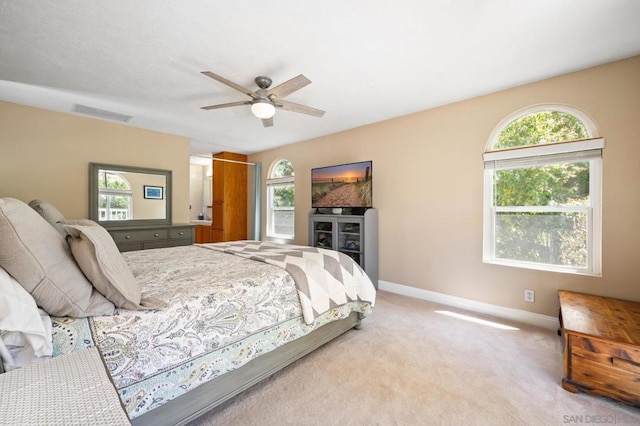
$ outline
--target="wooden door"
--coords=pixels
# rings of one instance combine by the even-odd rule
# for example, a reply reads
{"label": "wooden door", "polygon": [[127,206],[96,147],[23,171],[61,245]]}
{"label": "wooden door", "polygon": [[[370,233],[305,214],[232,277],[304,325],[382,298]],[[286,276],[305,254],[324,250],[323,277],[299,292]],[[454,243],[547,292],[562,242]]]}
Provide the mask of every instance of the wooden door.
{"label": "wooden door", "polygon": [[[213,180],[212,185],[213,189],[212,206],[212,242],[242,240],[247,238],[247,181],[248,165],[236,162],[247,162],[247,155],[228,152],[222,152],[213,155]],[[219,161],[221,160],[232,160],[230,161]]]}

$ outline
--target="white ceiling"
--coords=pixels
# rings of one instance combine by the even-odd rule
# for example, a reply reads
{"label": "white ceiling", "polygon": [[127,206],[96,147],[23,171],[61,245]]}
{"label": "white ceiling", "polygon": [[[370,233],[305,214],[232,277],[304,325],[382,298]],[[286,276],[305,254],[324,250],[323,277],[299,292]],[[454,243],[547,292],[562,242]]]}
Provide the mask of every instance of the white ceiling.
{"label": "white ceiling", "polygon": [[[227,150],[250,153],[329,134],[623,58],[640,54],[640,0],[327,0],[321,1],[287,0],[231,1],[195,0],[55,0],[0,0],[0,100],[70,113],[74,103],[134,116],[129,125],[190,137],[193,155]],[[277,110],[272,128],[264,128],[247,106],[205,111],[199,107],[251,98],[201,74],[206,69],[255,90],[254,78],[259,75],[271,76],[274,86],[302,73],[313,82],[285,99],[327,111],[323,118]]]}

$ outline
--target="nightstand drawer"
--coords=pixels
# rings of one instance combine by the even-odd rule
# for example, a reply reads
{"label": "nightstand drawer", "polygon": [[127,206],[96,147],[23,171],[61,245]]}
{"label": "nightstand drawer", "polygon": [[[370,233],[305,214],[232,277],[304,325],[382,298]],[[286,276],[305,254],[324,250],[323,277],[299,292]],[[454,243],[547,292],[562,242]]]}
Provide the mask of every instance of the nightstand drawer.
{"label": "nightstand drawer", "polygon": [[[634,364],[640,367],[640,349],[632,346],[621,343],[600,340],[595,338],[572,335],[571,337],[572,350],[577,353],[593,354],[594,359],[601,359],[610,365],[614,364],[614,360],[628,361],[632,365]],[[622,366],[625,363],[618,363]]]}
{"label": "nightstand drawer", "polygon": [[572,351],[571,361],[571,375],[570,379],[575,382],[594,389],[605,390],[605,395],[612,395],[621,400],[636,403],[640,392],[640,385],[637,380],[640,369],[640,365],[623,359],[580,349],[576,349]]}

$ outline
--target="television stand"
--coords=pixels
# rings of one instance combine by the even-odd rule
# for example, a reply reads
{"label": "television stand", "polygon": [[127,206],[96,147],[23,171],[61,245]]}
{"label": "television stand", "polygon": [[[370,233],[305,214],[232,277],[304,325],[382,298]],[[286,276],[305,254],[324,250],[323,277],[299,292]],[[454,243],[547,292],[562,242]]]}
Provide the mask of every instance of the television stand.
{"label": "television stand", "polygon": [[369,208],[364,210],[363,214],[339,214],[319,213],[315,207],[309,212],[309,245],[316,247],[340,251],[355,260],[363,269],[373,283],[376,289],[378,288],[378,217],[376,208]]}

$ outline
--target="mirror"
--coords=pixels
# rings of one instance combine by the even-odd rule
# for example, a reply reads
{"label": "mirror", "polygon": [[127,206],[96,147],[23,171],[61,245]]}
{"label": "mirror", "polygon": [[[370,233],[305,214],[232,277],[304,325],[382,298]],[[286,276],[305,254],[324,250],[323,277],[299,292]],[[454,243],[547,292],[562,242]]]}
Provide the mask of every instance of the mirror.
{"label": "mirror", "polygon": [[203,208],[205,209],[209,208],[210,210],[212,203],[212,176],[208,176],[204,179],[203,184]]}
{"label": "mirror", "polygon": [[90,163],[89,196],[90,207],[89,211],[91,219],[105,227],[171,224],[171,180],[172,172],[167,170],[94,163]]}

